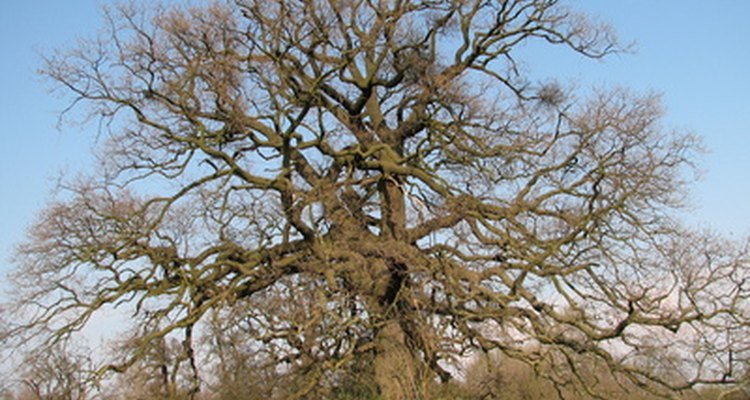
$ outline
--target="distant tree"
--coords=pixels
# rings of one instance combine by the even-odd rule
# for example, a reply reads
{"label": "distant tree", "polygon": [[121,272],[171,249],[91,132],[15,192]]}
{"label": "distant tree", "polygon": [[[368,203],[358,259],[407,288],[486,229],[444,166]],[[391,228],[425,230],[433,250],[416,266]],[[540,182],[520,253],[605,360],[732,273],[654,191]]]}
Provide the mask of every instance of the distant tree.
{"label": "distant tree", "polygon": [[56,346],[46,351],[31,353],[24,361],[20,369],[20,384],[17,388],[20,399],[44,400],[87,400],[93,391],[89,378],[92,366],[92,361],[89,356],[79,351],[74,351],[63,346]]}
{"label": "distant tree", "polygon": [[184,348],[185,342],[181,343],[173,338],[163,338],[159,341],[153,341],[146,343],[141,342],[141,337],[137,336],[125,341],[114,352],[124,352],[128,354],[135,352],[142,352],[139,356],[138,361],[123,374],[119,375],[115,384],[110,385],[106,398],[110,399],[133,400],[145,400],[157,398],[174,400],[189,399],[195,399],[201,383],[197,379],[197,367],[195,359],[187,356],[192,353]]}
{"label": "distant tree", "polygon": [[[242,311],[234,328],[246,338],[245,349],[271,371],[291,378],[270,395],[301,399],[337,382],[337,372],[371,358],[371,379],[383,400],[428,398],[430,384],[452,378],[451,362],[474,352],[495,350],[529,364],[544,363],[551,382],[603,398],[584,366],[592,360],[616,380],[664,395],[702,383],[722,381],[728,345],[747,358],[747,334],[719,347],[716,342],[726,329],[746,330],[750,314],[747,248],[683,228],[674,220],[697,144],[695,137],[662,130],[658,97],[618,89],[576,94],[563,84],[532,82],[519,61],[520,49],[533,42],[566,48],[584,57],[599,58],[621,49],[610,29],[552,0],[238,0],[193,6],[122,6],[106,13],[108,25],[99,37],[49,57],[43,72],[103,127],[96,171],[66,184],[66,195],[46,208],[17,254],[16,294],[7,341],[36,338],[52,344],[67,339],[108,306],[128,307],[143,330],[126,355],[99,368],[99,374],[128,370],[167,338],[179,338],[184,359],[194,361],[196,335],[207,330],[209,315]],[[662,377],[641,360],[668,346],[685,357],[677,379]],[[195,381],[209,381],[195,367]]]}
{"label": "distant tree", "polygon": [[272,359],[263,359],[264,352],[254,341],[255,335],[248,325],[249,321],[245,318],[248,312],[242,309],[244,304],[239,303],[213,314],[208,318],[205,337],[207,341],[203,347],[208,353],[208,362],[211,366],[209,374],[212,378],[208,385],[218,400],[260,400],[278,398],[278,390],[289,386],[289,381],[284,379],[289,375],[276,370],[276,362]]}

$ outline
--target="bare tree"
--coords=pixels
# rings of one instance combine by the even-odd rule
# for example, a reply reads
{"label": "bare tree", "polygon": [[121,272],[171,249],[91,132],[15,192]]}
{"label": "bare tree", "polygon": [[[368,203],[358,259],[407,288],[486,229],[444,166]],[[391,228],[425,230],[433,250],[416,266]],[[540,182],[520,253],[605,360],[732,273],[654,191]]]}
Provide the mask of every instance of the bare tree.
{"label": "bare tree", "polygon": [[106,398],[135,399],[143,400],[155,398],[161,398],[173,400],[184,399],[194,400],[199,389],[197,366],[194,358],[190,358],[191,350],[185,348],[185,342],[181,342],[175,338],[165,338],[161,340],[144,343],[136,330],[136,335],[125,341],[115,352],[134,353],[140,352],[139,360],[124,374],[118,376],[118,383],[112,386]]}
{"label": "bare tree", "polygon": [[85,354],[61,346],[57,346],[49,351],[31,353],[24,361],[20,369],[21,375],[21,385],[19,389],[21,393],[21,398],[25,398],[37,400],[85,400],[94,389],[88,377],[92,366],[92,360]]}
{"label": "bare tree", "polygon": [[[735,335],[732,344],[716,341],[728,329],[744,331],[749,317],[747,249],[712,236],[685,230],[674,220],[697,144],[695,137],[662,130],[658,97],[617,89],[578,94],[560,84],[533,84],[516,60],[519,46],[535,41],[567,48],[585,57],[599,58],[621,49],[610,29],[551,0],[275,0],[239,0],[193,7],[122,7],[106,12],[108,25],[99,37],[49,57],[43,72],[105,128],[97,172],[68,184],[65,198],[48,206],[18,254],[16,280],[19,316],[9,338],[39,337],[55,343],[75,333],[105,306],[131,307],[136,323],[148,327],[126,357],[103,366],[98,372],[125,371],[165,337],[181,336],[186,359],[192,360],[194,334],[212,314],[242,310],[240,326],[254,355],[278,372],[295,376],[278,396],[304,398],[335,379],[336,371],[364,357],[372,357],[372,377],[384,399],[422,399],[434,381],[451,379],[450,361],[474,352],[494,350],[542,369],[554,383],[601,398],[583,363],[607,369],[614,380],[664,395],[702,383],[719,382],[726,372],[725,349],[747,356],[749,335]],[[674,377],[663,377],[642,360],[667,345],[685,357]]]}

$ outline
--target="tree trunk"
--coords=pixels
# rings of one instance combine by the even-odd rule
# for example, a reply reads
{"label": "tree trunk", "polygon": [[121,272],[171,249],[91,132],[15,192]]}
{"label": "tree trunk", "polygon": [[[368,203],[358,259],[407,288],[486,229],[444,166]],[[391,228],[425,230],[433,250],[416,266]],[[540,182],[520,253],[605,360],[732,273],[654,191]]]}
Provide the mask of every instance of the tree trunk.
{"label": "tree trunk", "polygon": [[374,369],[375,381],[378,386],[383,400],[417,400],[424,399],[424,394],[419,383],[415,360],[405,342],[405,334],[397,321],[389,321],[379,330],[376,342],[376,349],[377,353],[374,362]]}
{"label": "tree trunk", "polygon": [[[383,314],[388,319],[378,332],[376,338],[376,354],[374,362],[374,377],[379,389],[382,400],[420,400],[425,398],[419,382],[416,359],[406,342],[406,335],[400,323],[397,303],[399,294],[408,278],[408,265],[390,260],[389,265],[390,277],[384,292],[380,294],[379,301]],[[390,176],[386,172],[379,183],[382,215],[381,235],[391,240],[400,241],[405,240],[406,216],[406,203],[399,176]],[[381,154],[381,162],[397,164],[397,159],[392,153]]]}

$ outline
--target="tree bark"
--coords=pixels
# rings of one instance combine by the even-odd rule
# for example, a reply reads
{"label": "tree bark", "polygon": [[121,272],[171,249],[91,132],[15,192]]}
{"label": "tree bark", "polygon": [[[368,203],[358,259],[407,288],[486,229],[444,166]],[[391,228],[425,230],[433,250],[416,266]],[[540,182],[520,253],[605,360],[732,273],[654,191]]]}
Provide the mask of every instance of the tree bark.
{"label": "tree bark", "polygon": [[376,340],[376,356],[374,362],[374,369],[375,381],[379,388],[382,400],[417,400],[425,398],[422,388],[418,381],[418,376],[414,357],[406,344],[406,335],[397,321],[388,321],[379,331]]}

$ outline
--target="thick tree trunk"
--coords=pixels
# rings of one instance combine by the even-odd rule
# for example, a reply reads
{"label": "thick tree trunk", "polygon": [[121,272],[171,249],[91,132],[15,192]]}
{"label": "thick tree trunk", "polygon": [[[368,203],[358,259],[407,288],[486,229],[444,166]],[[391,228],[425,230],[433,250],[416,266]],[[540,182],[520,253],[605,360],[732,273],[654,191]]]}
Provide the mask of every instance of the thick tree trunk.
{"label": "thick tree trunk", "polygon": [[[384,292],[379,295],[379,302],[382,309],[382,314],[389,318],[380,329],[376,337],[376,354],[374,362],[374,377],[379,389],[382,400],[421,400],[425,398],[419,379],[416,357],[407,344],[405,332],[399,322],[398,308],[399,294],[408,278],[408,265],[390,260],[389,265],[390,278]],[[398,177],[386,175],[379,182],[382,216],[381,235],[391,240],[398,241],[404,240],[406,227],[406,208],[405,197]],[[381,155],[383,163],[397,163],[390,155]]]}
{"label": "thick tree trunk", "polygon": [[378,386],[383,400],[420,400],[425,398],[419,381],[414,357],[405,342],[406,336],[397,321],[390,321],[379,331],[376,341],[376,349],[377,353],[374,362],[375,381]]}

